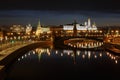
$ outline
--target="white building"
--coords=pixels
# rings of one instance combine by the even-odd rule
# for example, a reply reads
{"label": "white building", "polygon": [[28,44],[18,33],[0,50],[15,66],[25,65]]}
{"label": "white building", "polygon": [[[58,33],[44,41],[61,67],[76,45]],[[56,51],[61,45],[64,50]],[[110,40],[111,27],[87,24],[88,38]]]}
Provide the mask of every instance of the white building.
{"label": "white building", "polygon": [[[94,22],[91,26],[91,22],[90,17],[87,22],[84,23],[84,25],[76,24],[77,31],[78,30],[97,30],[96,24]],[[63,30],[73,30],[74,26],[73,24],[69,25],[71,24],[67,25],[63,25]]]}
{"label": "white building", "polygon": [[31,24],[27,24],[29,25],[26,25],[26,34],[30,33],[32,31],[32,27]]}

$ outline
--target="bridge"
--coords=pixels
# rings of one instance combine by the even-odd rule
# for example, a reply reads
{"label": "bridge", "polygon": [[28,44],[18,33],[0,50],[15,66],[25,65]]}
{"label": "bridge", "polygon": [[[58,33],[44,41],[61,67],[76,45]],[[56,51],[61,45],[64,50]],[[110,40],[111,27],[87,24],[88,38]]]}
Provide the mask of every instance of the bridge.
{"label": "bridge", "polygon": [[[102,35],[97,36],[99,35],[94,36],[96,35],[90,36],[86,36],[82,35],[84,36],[53,36],[53,44],[55,49],[74,49],[70,47],[65,45],[64,42],[68,40],[74,39],[78,39],[76,38],[80,39],[81,39],[81,38],[85,40],[85,39],[89,40],[93,40],[101,42],[103,42],[103,40],[104,36]],[[82,49],[84,48],[80,48],[78,49]],[[100,47],[99,46],[99,48],[100,48]],[[77,49],[77,48],[76,47],[76,49]]]}
{"label": "bridge", "polygon": [[21,56],[25,53],[32,49],[36,48],[40,46],[43,46],[44,48],[44,45],[51,45],[52,44],[51,41],[28,41],[24,42],[22,41],[18,41],[14,43],[1,44],[3,45],[1,46],[0,47],[0,80],[4,80],[4,79],[6,75],[5,71],[8,66],[9,68],[9,64],[10,64],[20,56]]}
{"label": "bridge", "polygon": [[84,36],[53,36],[53,43],[56,44],[64,44],[64,41],[67,40],[77,38],[83,38],[95,40],[99,41],[103,41],[104,35],[98,35],[88,36],[82,35]]}

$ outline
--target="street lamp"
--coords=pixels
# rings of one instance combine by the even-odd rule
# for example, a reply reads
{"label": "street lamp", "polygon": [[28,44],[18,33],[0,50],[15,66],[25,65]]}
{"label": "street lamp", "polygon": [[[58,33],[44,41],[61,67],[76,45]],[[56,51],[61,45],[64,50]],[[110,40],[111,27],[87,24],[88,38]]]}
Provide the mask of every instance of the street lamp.
{"label": "street lamp", "polygon": [[0,40],[1,44],[1,51],[2,49],[2,45],[3,43],[2,42],[3,38],[1,36]]}

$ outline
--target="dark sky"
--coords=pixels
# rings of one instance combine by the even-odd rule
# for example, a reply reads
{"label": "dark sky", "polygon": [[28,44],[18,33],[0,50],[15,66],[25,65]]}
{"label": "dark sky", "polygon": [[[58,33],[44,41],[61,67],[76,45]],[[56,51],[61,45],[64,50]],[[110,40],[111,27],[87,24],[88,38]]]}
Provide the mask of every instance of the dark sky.
{"label": "dark sky", "polygon": [[78,20],[78,22],[82,22],[81,23],[89,17],[95,21],[99,25],[108,25],[106,24],[115,25],[120,25],[120,1],[118,0],[108,0],[110,1],[104,0],[1,0],[0,3],[0,24],[27,24],[29,23],[34,24],[38,23],[36,22],[40,17],[41,22],[44,24],[60,24],[71,23],[71,20],[72,22],[74,18]]}
{"label": "dark sky", "polygon": [[118,0],[107,0],[109,1],[105,0],[1,0],[0,4],[0,8],[1,10],[14,9],[34,10],[59,10],[57,11],[62,10],[90,10],[105,11],[110,11],[117,12],[120,8],[120,1]]}

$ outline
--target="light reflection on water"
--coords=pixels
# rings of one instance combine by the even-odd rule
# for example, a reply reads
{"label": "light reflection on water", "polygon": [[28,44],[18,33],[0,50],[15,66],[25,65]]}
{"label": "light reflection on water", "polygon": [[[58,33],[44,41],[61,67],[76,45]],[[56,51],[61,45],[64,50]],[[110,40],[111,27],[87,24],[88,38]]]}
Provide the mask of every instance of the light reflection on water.
{"label": "light reflection on water", "polygon": [[[67,57],[71,58],[76,61],[74,62],[77,63],[78,62],[79,64],[79,59],[84,60],[84,59],[89,60],[95,59],[93,60],[98,59],[103,59],[104,60],[105,58],[109,60],[113,61],[113,63],[118,64],[118,63],[120,59],[120,57],[112,54],[108,52],[102,51],[91,51],[83,50],[85,51],[77,50],[55,50],[47,48],[37,48],[35,49],[30,51],[19,58],[18,57],[18,61],[21,61],[30,57],[38,56],[37,57],[40,62],[40,60],[42,56],[44,60],[44,57],[52,57],[52,58],[56,57],[54,58]],[[102,62],[104,63],[106,62]]]}
{"label": "light reflection on water", "polygon": [[55,80],[74,79],[94,79],[96,80],[96,77],[101,77],[99,78],[105,79],[102,77],[114,77],[119,76],[120,71],[119,66],[120,68],[120,61],[119,56],[116,56],[110,53],[103,50],[65,50],[59,50],[47,48],[35,48],[37,49],[32,50],[20,57],[18,59],[10,68],[8,72],[9,72],[9,74],[6,80],[46,80],[50,79]]}
{"label": "light reflection on water", "polygon": [[79,41],[73,41],[69,42],[71,41],[67,42],[63,42],[66,43],[64,44],[70,47],[77,48],[96,48],[101,46],[105,43],[101,42],[92,40],[86,40],[81,42]]}

